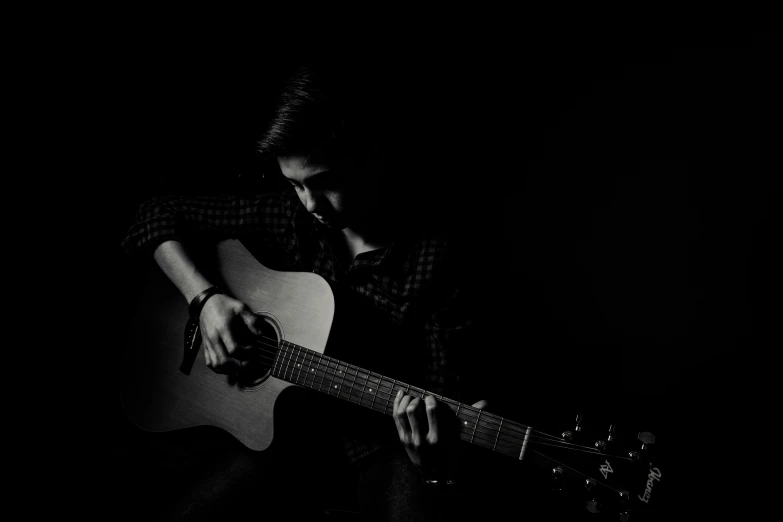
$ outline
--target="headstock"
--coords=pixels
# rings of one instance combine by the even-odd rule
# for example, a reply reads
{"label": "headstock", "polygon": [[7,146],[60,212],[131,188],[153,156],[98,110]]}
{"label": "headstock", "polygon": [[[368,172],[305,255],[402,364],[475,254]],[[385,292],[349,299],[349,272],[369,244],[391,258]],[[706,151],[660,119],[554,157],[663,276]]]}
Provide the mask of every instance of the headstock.
{"label": "headstock", "polygon": [[536,443],[530,447],[533,458],[542,468],[553,492],[564,501],[580,504],[588,512],[605,515],[607,520],[656,520],[664,476],[663,467],[657,450],[655,435],[647,431],[632,431],[619,424],[609,423],[604,426],[597,426],[586,423],[582,415],[577,415],[574,425],[570,426],[558,436],[541,434]]}

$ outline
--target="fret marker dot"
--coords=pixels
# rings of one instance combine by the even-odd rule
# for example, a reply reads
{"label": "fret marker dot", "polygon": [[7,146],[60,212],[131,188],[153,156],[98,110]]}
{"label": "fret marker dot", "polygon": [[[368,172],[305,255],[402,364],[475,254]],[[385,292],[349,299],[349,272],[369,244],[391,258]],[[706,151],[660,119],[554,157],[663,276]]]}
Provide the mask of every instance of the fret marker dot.
{"label": "fret marker dot", "polygon": [[311,372],[314,372],[314,369],[311,369]]}
{"label": "fret marker dot", "polygon": [[468,421],[466,421],[465,420],[464,425],[468,425]]}
{"label": "fret marker dot", "polygon": [[372,390],[370,387],[369,391],[372,392]]}
{"label": "fret marker dot", "polygon": [[334,385],[334,388],[337,388],[337,385]]}
{"label": "fret marker dot", "polygon": [[300,367],[299,363],[298,365],[297,363],[297,367]]}

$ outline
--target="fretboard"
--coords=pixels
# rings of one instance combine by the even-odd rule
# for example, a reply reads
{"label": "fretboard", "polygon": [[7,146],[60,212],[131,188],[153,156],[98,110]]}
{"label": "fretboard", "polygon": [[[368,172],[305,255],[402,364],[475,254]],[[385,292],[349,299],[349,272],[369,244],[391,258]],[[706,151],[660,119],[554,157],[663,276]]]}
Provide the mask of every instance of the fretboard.
{"label": "fretboard", "polygon": [[271,372],[273,376],[294,384],[315,390],[379,412],[391,415],[396,394],[399,389],[406,394],[422,399],[426,395],[432,395],[442,404],[447,405],[455,414],[460,426],[460,436],[462,440],[521,460],[525,454],[531,430],[529,427],[425,390],[341,361],[282,340]]}

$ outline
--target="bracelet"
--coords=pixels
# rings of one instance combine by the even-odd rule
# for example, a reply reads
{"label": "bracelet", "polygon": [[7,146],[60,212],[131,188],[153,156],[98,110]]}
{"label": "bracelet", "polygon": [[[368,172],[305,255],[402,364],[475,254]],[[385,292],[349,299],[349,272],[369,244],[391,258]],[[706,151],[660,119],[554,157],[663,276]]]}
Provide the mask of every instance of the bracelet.
{"label": "bracelet", "polygon": [[457,484],[456,480],[452,478],[445,479],[431,478],[426,478],[422,480],[426,485],[434,489],[439,489],[450,486],[453,486]]}
{"label": "bracelet", "polygon": [[200,314],[205,303],[211,296],[223,292],[216,286],[211,286],[201,292],[193,299],[189,305],[189,317],[195,321],[199,321]]}

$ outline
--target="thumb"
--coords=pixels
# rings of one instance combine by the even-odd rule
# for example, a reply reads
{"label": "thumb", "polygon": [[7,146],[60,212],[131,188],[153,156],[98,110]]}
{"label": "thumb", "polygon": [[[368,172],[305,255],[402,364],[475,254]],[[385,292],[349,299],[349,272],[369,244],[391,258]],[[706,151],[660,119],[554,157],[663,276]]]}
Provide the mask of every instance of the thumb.
{"label": "thumb", "polygon": [[256,335],[261,335],[261,330],[259,326],[257,326],[259,320],[258,316],[257,316],[247,309],[244,309],[240,315],[243,321],[251,332]]}
{"label": "thumb", "polygon": [[472,406],[481,410],[485,408],[486,408],[489,403],[487,400],[480,400],[472,405]]}

